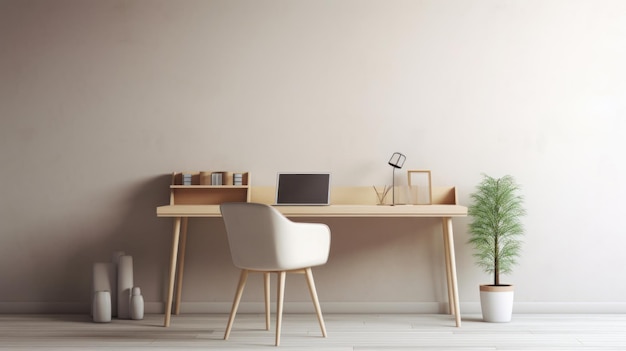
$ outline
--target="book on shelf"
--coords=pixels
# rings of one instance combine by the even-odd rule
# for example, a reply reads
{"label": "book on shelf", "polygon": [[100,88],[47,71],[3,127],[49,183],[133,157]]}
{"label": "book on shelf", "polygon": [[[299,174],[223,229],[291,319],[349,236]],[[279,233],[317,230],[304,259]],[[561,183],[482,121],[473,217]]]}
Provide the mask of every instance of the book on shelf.
{"label": "book on shelf", "polygon": [[243,174],[241,173],[234,173],[233,176],[233,185],[238,186],[244,185],[243,184]]}
{"label": "book on shelf", "polygon": [[187,173],[184,173],[182,176],[182,184],[185,185],[192,185],[192,175]]}
{"label": "book on shelf", "polygon": [[223,177],[222,173],[218,172],[216,172],[211,174],[211,185],[223,185]]}

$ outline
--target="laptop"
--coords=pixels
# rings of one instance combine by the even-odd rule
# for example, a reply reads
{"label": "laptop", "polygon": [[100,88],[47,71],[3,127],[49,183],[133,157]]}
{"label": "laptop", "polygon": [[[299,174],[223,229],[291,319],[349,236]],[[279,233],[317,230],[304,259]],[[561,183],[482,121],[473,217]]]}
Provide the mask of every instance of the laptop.
{"label": "laptop", "polygon": [[327,172],[297,173],[293,172],[281,172],[277,174],[276,197],[275,205],[305,205],[309,206],[316,205],[330,205],[330,184],[331,174]]}

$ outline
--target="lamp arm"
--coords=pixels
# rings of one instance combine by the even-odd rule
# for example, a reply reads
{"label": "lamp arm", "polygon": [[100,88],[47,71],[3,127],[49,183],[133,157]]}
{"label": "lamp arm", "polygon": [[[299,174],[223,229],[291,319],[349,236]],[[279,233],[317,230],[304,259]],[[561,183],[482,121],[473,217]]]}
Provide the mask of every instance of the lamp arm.
{"label": "lamp arm", "polygon": [[390,205],[394,206],[395,204],[395,169],[397,168],[393,167],[392,168],[392,204]]}

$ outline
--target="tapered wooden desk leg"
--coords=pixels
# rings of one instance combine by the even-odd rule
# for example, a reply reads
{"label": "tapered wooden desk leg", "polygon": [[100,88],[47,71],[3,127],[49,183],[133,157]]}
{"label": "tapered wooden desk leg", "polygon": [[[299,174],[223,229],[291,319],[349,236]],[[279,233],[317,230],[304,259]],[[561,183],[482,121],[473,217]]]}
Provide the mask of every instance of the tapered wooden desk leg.
{"label": "tapered wooden desk leg", "polygon": [[450,248],[448,238],[448,229],[447,222],[446,218],[442,218],[442,225],[443,239],[445,258],[446,275],[447,283],[448,300],[449,314],[454,315],[457,313],[454,309],[453,293],[451,272],[450,255],[449,256]]}
{"label": "tapered wooden desk leg", "polygon": [[174,221],[174,225],[172,247],[168,285],[167,298],[165,309],[164,327],[169,327],[170,323],[175,279],[176,267],[180,233],[181,225],[181,217],[176,217]]}
{"label": "tapered wooden desk leg", "polygon": [[182,293],[183,274],[184,270],[187,235],[188,221],[188,217],[184,217],[182,220],[181,226],[179,254],[177,264],[175,291],[174,309],[173,314],[177,315],[180,313],[180,309]]}
{"label": "tapered wooden desk leg", "polygon": [[459,305],[458,286],[456,270],[455,255],[453,233],[452,218],[448,217],[445,218],[447,230],[448,244],[448,250],[450,266],[450,273],[452,285],[453,300],[456,322],[456,326],[459,327],[461,326],[461,315]]}

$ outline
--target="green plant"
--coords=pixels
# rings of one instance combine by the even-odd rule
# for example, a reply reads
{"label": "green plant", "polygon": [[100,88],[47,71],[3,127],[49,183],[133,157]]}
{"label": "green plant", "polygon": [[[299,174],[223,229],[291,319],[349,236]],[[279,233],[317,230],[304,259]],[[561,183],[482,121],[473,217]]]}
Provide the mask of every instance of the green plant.
{"label": "green plant", "polygon": [[470,195],[472,202],[468,208],[468,214],[473,218],[468,228],[471,235],[469,242],[475,247],[474,257],[478,258],[476,264],[483,269],[486,273],[493,274],[494,285],[500,285],[500,274],[510,273],[517,262],[521,249],[521,237],[525,233],[520,218],[526,214],[523,204],[523,199],[518,193],[520,189],[512,176],[507,175],[497,179],[483,174],[483,179],[476,188],[475,192]]}

